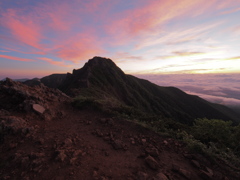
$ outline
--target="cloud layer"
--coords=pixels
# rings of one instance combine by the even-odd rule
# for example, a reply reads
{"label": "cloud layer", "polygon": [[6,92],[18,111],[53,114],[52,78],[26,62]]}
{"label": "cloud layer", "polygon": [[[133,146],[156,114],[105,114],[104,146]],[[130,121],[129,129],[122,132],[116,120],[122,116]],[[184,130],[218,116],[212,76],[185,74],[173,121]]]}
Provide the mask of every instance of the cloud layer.
{"label": "cloud layer", "polygon": [[189,94],[193,94],[205,99],[211,102],[217,103],[229,106],[236,106],[240,107],[240,78],[239,74],[185,74],[177,75],[137,75],[141,78],[145,78],[154,83],[161,86],[172,86],[177,87]]}

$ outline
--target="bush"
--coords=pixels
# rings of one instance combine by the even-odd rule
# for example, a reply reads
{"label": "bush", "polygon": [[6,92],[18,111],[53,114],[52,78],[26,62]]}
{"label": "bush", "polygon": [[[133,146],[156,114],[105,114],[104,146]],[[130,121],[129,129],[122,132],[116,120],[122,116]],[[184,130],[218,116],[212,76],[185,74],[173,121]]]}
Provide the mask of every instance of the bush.
{"label": "bush", "polygon": [[85,95],[87,96],[79,96],[75,98],[74,99],[72,103],[73,106],[79,109],[92,109],[99,110],[106,113],[113,115],[118,116],[129,119],[129,118],[138,117],[142,117],[145,115],[142,112],[134,108],[135,107],[128,106],[116,99],[115,97],[103,95],[102,97],[89,96]]}
{"label": "bush", "polygon": [[196,119],[193,126],[193,131],[192,133],[194,137],[204,143],[208,144],[211,142],[217,143],[218,145],[225,146],[227,147],[231,145],[232,139],[232,132],[233,128],[231,125],[232,123],[233,122],[214,119],[209,120],[209,119],[204,118],[202,119]]}
{"label": "bush", "polygon": [[95,99],[91,97],[87,97],[79,96],[80,97],[75,98],[73,102],[72,101],[73,106],[79,108],[77,109],[92,108],[97,109],[99,108],[99,104],[95,101]]}

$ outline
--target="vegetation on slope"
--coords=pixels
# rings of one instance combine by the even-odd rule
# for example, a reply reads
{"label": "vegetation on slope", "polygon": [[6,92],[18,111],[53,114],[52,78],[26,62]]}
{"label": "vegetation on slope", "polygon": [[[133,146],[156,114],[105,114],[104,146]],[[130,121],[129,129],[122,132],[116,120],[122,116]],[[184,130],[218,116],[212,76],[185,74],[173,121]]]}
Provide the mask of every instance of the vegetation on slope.
{"label": "vegetation on slope", "polygon": [[92,100],[96,102],[103,102],[112,100],[112,104],[116,107],[116,105],[130,107],[137,111],[141,111],[148,114],[156,115],[162,118],[170,118],[176,121],[186,124],[192,124],[194,119],[201,118],[232,120],[236,125],[239,120],[236,114],[226,107],[214,104],[211,103],[202,99],[197,96],[189,95],[182,91],[174,87],[160,87],[146,80],[140,79],[130,75],[127,75],[120,69],[109,59],[95,57],[87,62],[84,67],[78,70],[74,70],[72,75],[70,73],[60,88],[62,90],[66,93],[74,97],[81,96],[75,99],[75,101],[84,97]]}

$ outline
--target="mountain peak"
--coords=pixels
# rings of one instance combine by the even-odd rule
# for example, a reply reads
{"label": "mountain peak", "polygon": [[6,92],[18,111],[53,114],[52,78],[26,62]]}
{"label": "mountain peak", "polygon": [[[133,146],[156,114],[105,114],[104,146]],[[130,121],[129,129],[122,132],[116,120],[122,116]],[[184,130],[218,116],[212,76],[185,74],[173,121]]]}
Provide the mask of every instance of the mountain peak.
{"label": "mountain peak", "polygon": [[93,67],[94,66],[109,67],[117,67],[116,65],[111,59],[102,57],[94,56],[96,57],[94,57],[87,62],[84,67],[87,66]]}

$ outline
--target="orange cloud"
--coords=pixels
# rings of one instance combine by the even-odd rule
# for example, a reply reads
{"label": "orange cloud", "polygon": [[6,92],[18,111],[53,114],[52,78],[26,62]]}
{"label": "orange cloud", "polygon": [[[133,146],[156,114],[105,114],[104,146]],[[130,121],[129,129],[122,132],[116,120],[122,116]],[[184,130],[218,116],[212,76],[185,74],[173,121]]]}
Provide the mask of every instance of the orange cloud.
{"label": "orange cloud", "polygon": [[170,59],[179,57],[179,56],[183,57],[187,57],[199,55],[206,54],[202,52],[192,52],[178,51],[174,51],[176,52],[171,52],[176,55],[162,56],[158,56],[155,58],[164,59]]}
{"label": "orange cloud", "polygon": [[235,56],[237,57],[232,57],[224,59],[225,60],[240,60],[240,56]]}
{"label": "orange cloud", "polygon": [[180,51],[177,51],[173,52],[173,53],[179,56],[189,56],[198,55],[205,54],[202,52],[188,52]]}
{"label": "orange cloud", "polygon": [[0,58],[9,59],[19,61],[24,61],[26,62],[35,61],[31,59],[21,58],[12,56],[4,55],[0,55]]}

